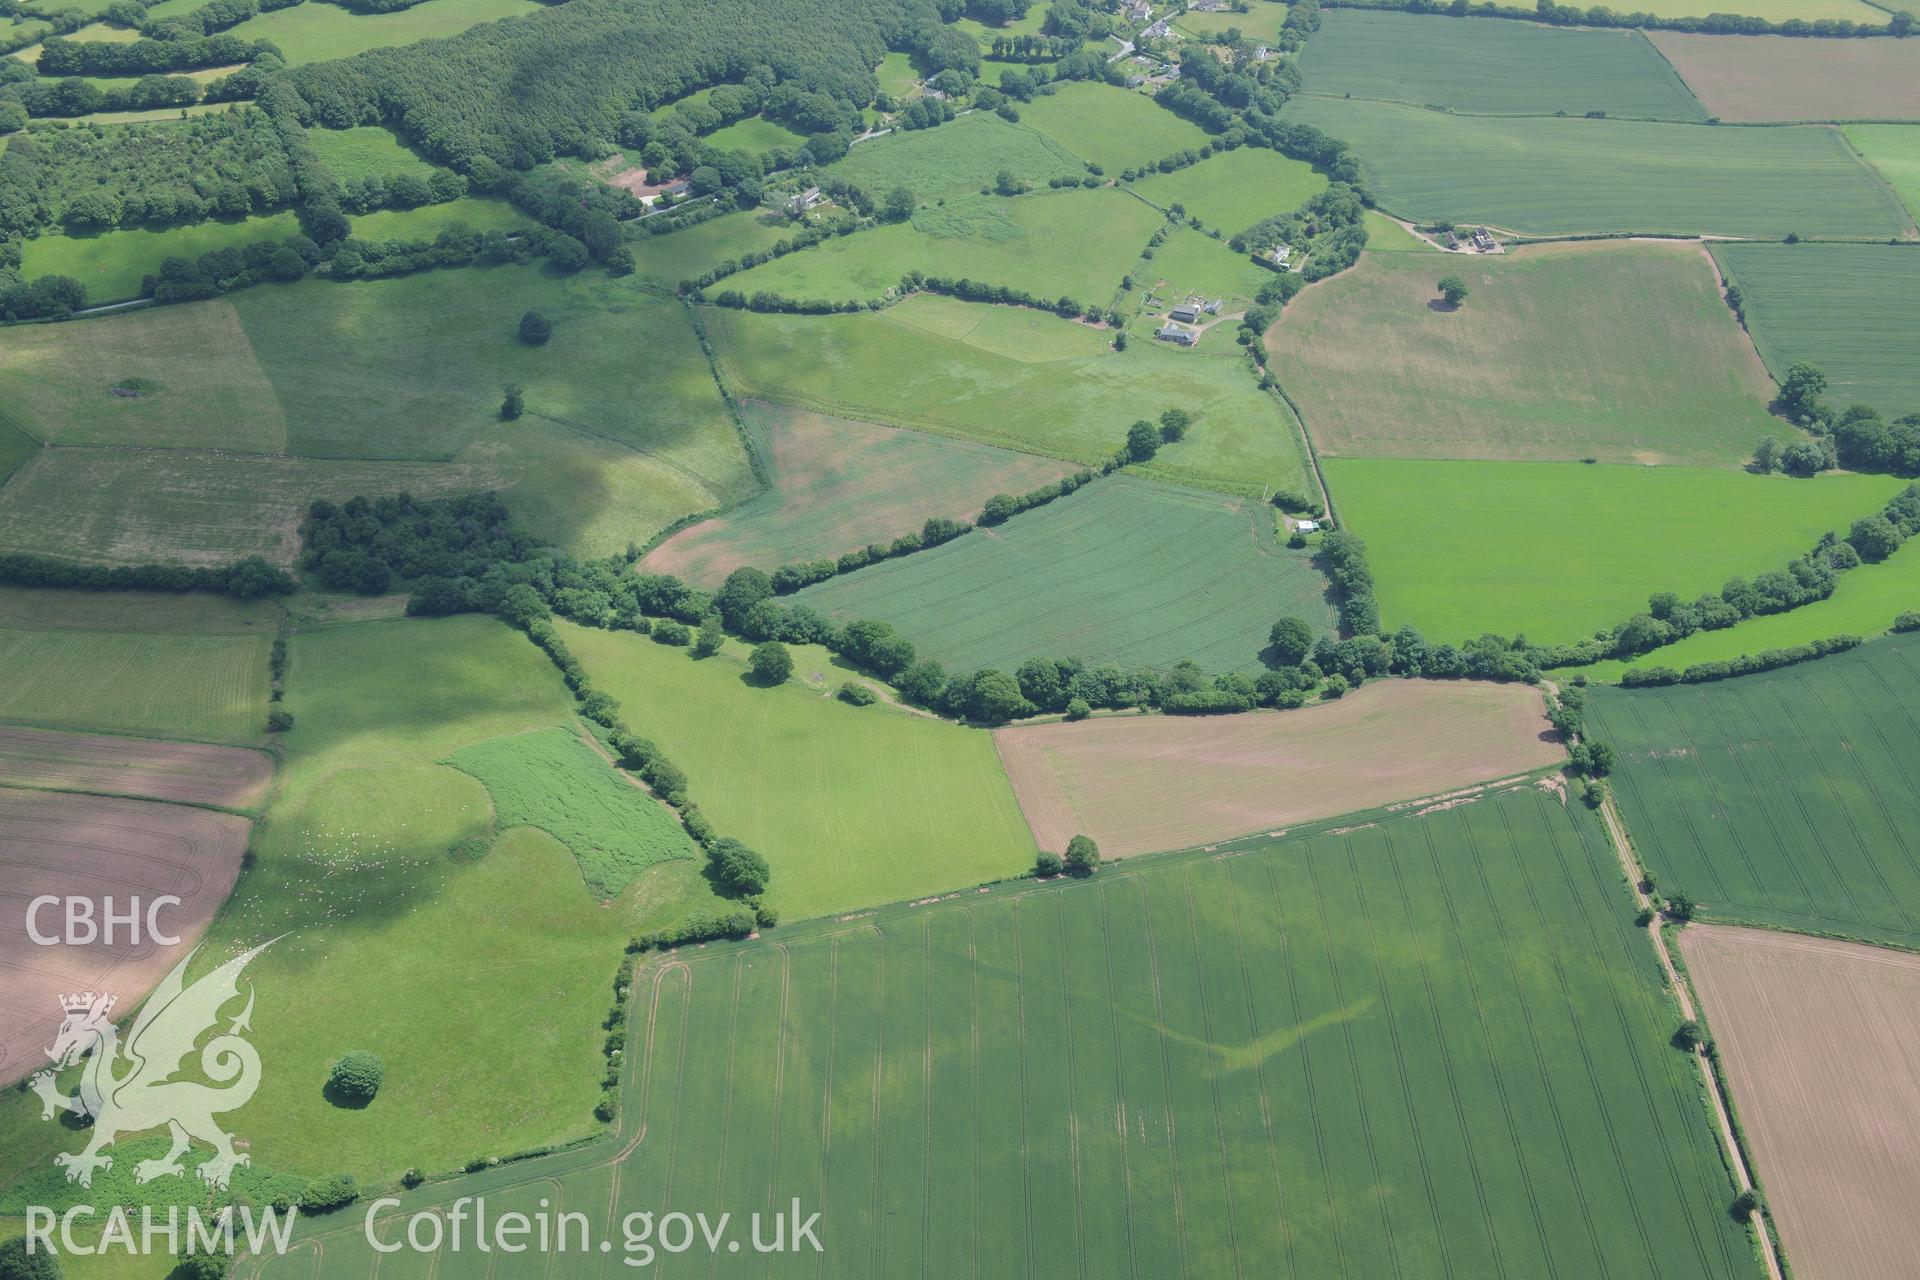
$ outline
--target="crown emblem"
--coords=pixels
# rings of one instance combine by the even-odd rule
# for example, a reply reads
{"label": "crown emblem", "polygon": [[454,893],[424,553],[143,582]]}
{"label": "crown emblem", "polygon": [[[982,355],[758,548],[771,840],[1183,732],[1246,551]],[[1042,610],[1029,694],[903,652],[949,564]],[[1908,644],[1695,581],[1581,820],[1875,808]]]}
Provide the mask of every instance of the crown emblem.
{"label": "crown emblem", "polygon": [[59,997],[63,1012],[70,1014],[87,1012],[95,1008],[97,1002],[101,1013],[111,1009],[117,998],[110,996],[98,996],[91,991]]}

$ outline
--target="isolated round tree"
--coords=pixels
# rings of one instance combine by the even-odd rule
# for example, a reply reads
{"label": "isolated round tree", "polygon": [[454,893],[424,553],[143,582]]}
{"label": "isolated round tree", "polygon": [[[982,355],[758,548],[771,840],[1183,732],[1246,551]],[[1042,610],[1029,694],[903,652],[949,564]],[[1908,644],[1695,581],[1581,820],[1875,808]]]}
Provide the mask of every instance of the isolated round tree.
{"label": "isolated round tree", "polygon": [[1089,837],[1083,834],[1077,834],[1069,841],[1063,862],[1067,870],[1077,875],[1088,875],[1099,866],[1100,854],[1096,843]]}
{"label": "isolated round tree", "polygon": [[541,345],[546,343],[551,335],[551,326],[548,320],[537,311],[529,310],[520,319],[518,330],[519,340],[529,345]]}
{"label": "isolated round tree", "polygon": [[1270,633],[1270,641],[1276,663],[1281,666],[1297,666],[1303,661],[1311,650],[1315,639],[1311,626],[1302,619],[1292,616],[1283,616],[1273,626]]}
{"label": "isolated round tree", "polygon": [[755,678],[768,684],[777,684],[786,681],[793,671],[793,660],[787,646],[777,641],[767,641],[755,647],[750,653],[749,664]]}
{"label": "isolated round tree", "polygon": [[1438,282],[1438,290],[1449,305],[1457,308],[1468,295],[1468,287],[1462,279],[1455,275],[1449,275]]}
{"label": "isolated round tree", "polygon": [[353,1050],[345,1054],[333,1064],[328,1074],[327,1087],[329,1095],[346,1103],[363,1105],[372,1100],[383,1082],[384,1068],[380,1059],[368,1050]]}

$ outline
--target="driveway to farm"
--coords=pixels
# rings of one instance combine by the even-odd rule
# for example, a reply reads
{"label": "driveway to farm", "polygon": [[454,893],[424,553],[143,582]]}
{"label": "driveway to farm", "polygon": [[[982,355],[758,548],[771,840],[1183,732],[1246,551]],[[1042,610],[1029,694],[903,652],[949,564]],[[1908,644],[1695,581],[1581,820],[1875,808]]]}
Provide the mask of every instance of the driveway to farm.
{"label": "driveway to farm", "polygon": [[[1661,930],[1661,915],[1640,887],[1645,875],[1633,852],[1610,792],[1602,802],[1601,813],[1618,857],[1640,907],[1653,912],[1647,929],[1671,990],[1675,993],[1684,1019],[1697,1022],[1697,1011],[1691,992],[1674,965]],[[1729,1112],[1716,1073],[1700,1047],[1694,1051],[1725,1147],[1742,1192],[1754,1188],[1743,1150],[1736,1139]],[[1760,1210],[1754,1209],[1748,1217],[1760,1243],[1763,1260],[1771,1280],[1785,1280],[1772,1237]]]}

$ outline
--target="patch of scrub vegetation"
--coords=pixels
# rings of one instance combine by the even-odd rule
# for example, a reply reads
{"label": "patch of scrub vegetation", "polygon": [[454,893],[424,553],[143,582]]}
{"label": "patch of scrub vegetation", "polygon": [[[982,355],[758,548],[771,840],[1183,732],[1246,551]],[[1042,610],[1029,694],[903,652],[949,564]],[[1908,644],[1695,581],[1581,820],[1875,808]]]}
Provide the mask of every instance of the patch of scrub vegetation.
{"label": "patch of scrub vegetation", "polygon": [[1335,630],[1327,583],[1306,553],[1277,546],[1270,507],[1124,477],[1112,477],[979,533],[847,574],[801,592],[795,599],[846,622],[874,617],[888,621],[920,651],[956,674],[986,668],[1012,671],[1028,658],[1057,657],[1162,668],[1190,659],[1211,672],[1256,672],[1275,617],[1289,614],[1310,620],[1322,635]]}
{"label": "patch of scrub vegetation", "polygon": [[[1326,455],[1624,462],[1733,466],[1747,463],[1759,438],[1799,439],[1801,434],[1764,409],[1776,388],[1722,298],[1713,264],[1695,245],[1596,242],[1526,247],[1507,254],[1437,260],[1411,253],[1369,254],[1360,265],[1309,290],[1291,304],[1266,339],[1271,368],[1298,407],[1321,451]],[[1471,288],[1458,308],[1440,302],[1436,281],[1450,269]]]}
{"label": "patch of scrub vegetation", "polygon": [[1644,609],[1650,591],[1673,591],[1685,600],[1720,589],[1729,578],[1771,571],[1809,550],[1822,535],[1876,511],[1904,485],[1893,477],[1830,473],[1810,480],[1704,468],[1340,458],[1324,462],[1343,525],[1366,541],[1383,620],[1388,629],[1411,623],[1431,639],[1458,643],[1489,632],[1547,644],[1575,641]]}
{"label": "patch of scrub vegetation", "polygon": [[1263,147],[1245,146],[1217,153],[1195,164],[1166,173],[1155,173],[1132,184],[1130,188],[1164,209],[1179,205],[1188,216],[1198,218],[1209,228],[1230,237],[1265,219],[1289,213],[1326,188],[1328,181],[1308,164]]}
{"label": "patch of scrub vegetation", "polygon": [[1171,153],[1200,147],[1210,141],[1204,130],[1144,95],[1103,84],[1073,81],[1018,107],[1022,122],[1044,134],[1076,156],[1114,176],[1131,167],[1155,163]]}
{"label": "patch of scrub vegetation", "polygon": [[143,228],[118,229],[87,236],[44,234],[22,241],[22,272],[31,279],[48,274],[66,275],[79,281],[85,289],[87,303],[96,305],[141,297],[143,276],[157,273],[166,257],[194,258],[219,249],[238,248],[263,240],[283,240],[300,232],[299,222],[291,211],[230,221],[213,221],[155,230]]}
{"label": "patch of scrub vegetation", "polygon": [[1298,58],[1307,91],[1334,97],[1383,99],[1473,113],[1527,115],[1604,113],[1610,116],[1701,121],[1708,115],[1682,79],[1639,30],[1575,29],[1493,18],[1466,17],[1440,22],[1419,14],[1332,9],[1321,16],[1319,29]]}
{"label": "patch of scrub vegetation", "polygon": [[888,705],[855,707],[830,696],[838,680],[813,688],[796,681],[764,688],[748,674],[745,648],[733,642],[705,660],[633,633],[600,631],[556,621],[556,629],[600,689],[622,702],[635,732],[651,740],[684,771],[701,810],[717,828],[763,853],[775,872],[766,898],[786,920],[843,912],[1018,874],[1032,864],[1032,843],[988,735]]}
{"label": "patch of scrub vegetation", "polygon": [[1010,200],[996,195],[970,195],[919,208],[908,222],[886,225],[829,240],[727,278],[716,287],[750,296],[761,290],[802,300],[873,300],[897,288],[909,271],[947,280],[967,279],[1019,290],[1048,300],[1070,297],[1081,311],[1108,306],[1139,251],[1163,219],[1150,207],[1119,190],[1081,190],[1035,193]]}
{"label": "patch of scrub vegetation", "polygon": [[280,49],[288,65],[344,59],[369,50],[449,37],[481,24],[541,10],[536,0],[424,0],[391,12],[358,13],[331,3],[304,3],[259,14],[230,29],[232,35],[247,40],[270,40]]}
{"label": "patch of scrub vegetation", "polygon": [[[924,1259],[928,1276],[1257,1274],[1290,1257],[1293,1275],[1383,1276],[1416,1257],[1435,1275],[1598,1275],[1610,1269],[1666,1280],[1746,1277],[1754,1265],[1700,1095],[1696,1060],[1669,1047],[1675,1016],[1633,920],[1604,831],[1588,812],[1526,787],[1420,818],[1405,813],[1321,834],[1245,842],[1233,857],[1174,858],[1042,886],[1022,886],[780,932],[764,941],[685,952],[641,974],[631,1051],[625,1144],[425,1191],[440,1206],[525,1178],[604,1217],[589,1230],[615,1234],[623,1216],[685,1193],[756,1205],[801,1189],[842,1257]],[[372,1275],[375,1261],[358,1214],[347,1224],[316,1220],[295,1264],[325,1255],[329,1277]],[[761,1275],[765,1260],[721,1254],[717,1275]]]}
{"label": "patch of scrub vegetation", "polygon": [[[744,394],[845,416],[913,426],[1097,466],[1118,452],[1131,422],[1182,407],[1196,420],[1181,442],[1165,447],[1141,470],[1160,478],[1256,496],[1278,489],[1310,491],[1303,445],[1277,400],[1259,389],[1244,365],[1132,342],[1124,352],[1107,348],[1105,332],[1036,312],[915,297],[881,313],[821,317],[767,315],[714,308],[703,312],[725,375]],[[982,322],[987,335],[948,336],[971,311],[1007,316],[1007,323],[1033,327],[1032,349],[1052,353],[1091,347],[1082,353],[1039,359],[1008,354],[998,322]]]}
{"label": "patch of scrub vegetation", "polygon": [[1899,193],[1912,216],[1920,219],[1920,126],[1892,125],[1848,125],[1844,131],[1848,138]]}
{"label": "patch of scrub vegetation", "polygon": [[459,749],[446,762],[478,779],[489,791],[498,828],[535,827],[556,838],[573,853],[587,886],[602,897],[617,896],[646,868],[668,860],[699,857],[699,852],[671,810],[625,778],[572,728],[556,727],[488,740]]}
{"label": "patch of scrub vegetation", "polygon": [[991,187],[1002,170],[1025,182],[1044,187],[1052,178],[1081,177],[1086,164],[1037,130],[1008,122],[991,113],[978,111],[937,128],[899,132],[862,142],[825,171],[883,197],[895,187],[905,187],[922,201]]}
{"label": "patch of scrub vegetation", "polygon": [[1024,493],[1070,473],[1069,465],[1029,454],[750,401],[739,408],[769,476],[769,489],[725,513],[682,530],[648,554],[639,566],[646,572],[669,573],[703,588],[717,588],[728,573],[744,564],[763,568],[833,557],[919,529],[929,517],[972,520],[995,493]]}
{"label": "patch of scrub vegetation", "polygon": [[1423,222],[1483,223],[1533,233],[1630,232],[1778,237],[1797,235],[1886,239],[1913,234],[1912,218],[1829,125],[1720,130],[1682,124],[1639,121],[1462,116],[1395,103],[1300,96],[1287,105],[1287,119],[1316,126],[1352,145],[1384,209]]}
{"label": "patch of scrub vegetation", "polygon": [[1897,636],[1787,670],[1705,684],[1598,691],[1587,701],[1588,732],[1613,747],[1619,760],[1613,781],[1639,851],[1665,893],[1686,893],[1704,918],[1847,936],[1910,947],[1920,938],[1920,880],[1913,833],[1920,822],[1920,796],[1910,783],[1910,762],[1920,746],[1920,727],[1911,711],[1920,697],[1920,636]]}
{"label": "patch of scrub vegetation", "polygon": [[1827,400],[1838,408],[1865,402],[1892,418],[1920,411],[1920,369],[1913,358],[1913,336],[1920,331],[1920,250],[1888,245],[1727,245],[1714,246],[1714,254],[1731,282],[1740,288],[1745,323],[1770,370],[1781,379],[1795,363],[1810,363],[1828,376]]}

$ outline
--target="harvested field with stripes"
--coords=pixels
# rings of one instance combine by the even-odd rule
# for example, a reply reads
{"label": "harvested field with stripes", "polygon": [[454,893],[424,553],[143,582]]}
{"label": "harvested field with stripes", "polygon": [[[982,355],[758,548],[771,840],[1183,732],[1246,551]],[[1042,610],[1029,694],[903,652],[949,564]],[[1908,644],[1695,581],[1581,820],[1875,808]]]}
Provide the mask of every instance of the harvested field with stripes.
{"label": "harvested field with stripes", "polygon": [[1767,1192],[1769,1208],[1799,1280],[1898,1280],[1911,1274],[1920,1249],[1920,1222],[1911,1209],[1920,1191],[1920,1080],[1911,1068],[1920,1043],[1920,955],[1765,930],[1693,925],[1678,937]]}
{"label": "harvested field with stripes", "polygon": [[1878,640],[1845,654],[1760,675],[1699,685],[1643,689],[1600,689],[1589,701],[1587,724],[1595,737],[1613,744],[1621,759],[1613,784],[1640,853],[1666,893],[1683,890],[1697,899],[1700,914],[1719,922],[1761,924],[1909,946],[1920,944],[1920,793],[1913,785],[1912,766],[1920,741],[1920,635]]}
{"label": "harvested field with stripes", "polygon": [[104,793],[225,808],[251,808],[264,799],[273,774],[273,759],[260,751],[210,745],[0,726],[0,781],[12,786]]}
{"label": "harvested field with stripes", "polygon": [[1666,58],[1713,116],[1733,122],[1776,122],[1818,120],[1920,120],[1920,46],[1902,39],[1833,40],[1774,35],[1739,36],[1652,30],[1645,35]]}
{"label": "harvested field with stripes", "polygon": [[1541,694],[1532,686],[1389,679],[1368,684],[1341,699],[1287,712],[1256,712],[1218,717],[1124,716],[1000,729],[994,738],[1039,848],[1060,851],[1075,833],[1091,834],[1107,857],[1177,849],[1448,792],[1554,764],[1565,750],[1546,721]]}
{"label": "harvested field with stripes", "polygon": [[[493,1212],[548,1202],[592,1215],[591,1234],[621,1248],[618,1222],[629,1212],[736,1211],[818,1210],[822,1254],[765,1258],[743,1249],[661,1260],[698,1275],[1264,1277],[1747,1277],[1752,1267],[1689,1058],[1668,1047],[1673,1018],[1605,837],[1588,811],[1530,787],[1443,812],[1245,849],[1240,856],[1176,858],[1079,882],[994,887],[927,906],[780,930],[762,942],[682,950],[639,973],[620,1135],[593,1147],[428,1187],[402,1202],[407,1215],[484,1193]],[[375,1258],[356,1211],[347,1224],[318,1219],[300,1247],[261,1269],[266,1278],[370,1275]],[[554,1258],[552,1277],[610,1276],[626,1269],[595,1251]]]}
{"label": "harvested field with stripes", "polygon": [[[47,1059],[41,1051],[52,1041],[62,1016],[56,996],[79,991],[109,992],[119,997],[119,1009],[127,1012],[199,936],[231,890],[248,843],[248,820],[203,809],[145,801],[0,788],[0,900],[6,923],[0,930],[0,1084],[10,1084]],[[178,896],[182,904],[162,911],[158,923],[182,939],[180,947],[159,945],[144,933],[135,945],[122,936],[113,944],[38,946],[27,930],[27,906],[35,897],[50,895],[93,899],[97,918],[108,895],[123,912],[130,897]],[[60,929],[56,913],[43,910],[38,923],[43,934]]]}

